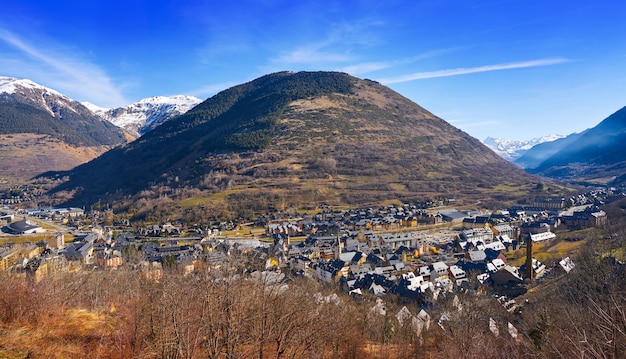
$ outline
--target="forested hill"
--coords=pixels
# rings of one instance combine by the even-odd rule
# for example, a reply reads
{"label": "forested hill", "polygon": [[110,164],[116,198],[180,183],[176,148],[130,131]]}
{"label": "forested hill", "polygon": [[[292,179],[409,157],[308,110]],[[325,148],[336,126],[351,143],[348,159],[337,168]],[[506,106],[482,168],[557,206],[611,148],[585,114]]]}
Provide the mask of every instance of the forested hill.
{"label": "forested hill", "polygon": [[[153,142],[155,138],[168,139],[184,133],[186,138],[192,143],[209,135],[212,141],[202,143],[207,150],[234,150],[261,149],[267,147],[278,133],[278,121],[289,103],[295,100],[326,94],[349,94],[355,79],[343,73],[305,72],[295,74],[288,72],[283,72],[261,77],[254,81],[237,86],[222,92],[198,105],[177,121],[171,121],[151,132],[145,140]],[[187,131],[193,129],[192,133]]]}
{"label": "forested hill", "polygon": [[53,193],[73,193],[67,204],[84,204],[99,201],[118,202],[123,198],[128,208],[139,199],[151,201],[167,193],[167,210],[195,213],[198,209],[209,212],[217,208],[228,214],[273,209],[282,206],[328,203],[345,204],[379,203],[386,200],[420,198],[441,195],[452,197],[476,196],[489,191],[491,197],[502,200],[510,199],[511,193],[494,192],[494,188],[523,187],[536,179],[502,159],[477,140],[379,83],[333,72],[280,72],[225,90],[200,104],[185,114],[162,125],[133,142],[110,151],[94,161],[57,176],[69,176],[69,181],[55,189]]}

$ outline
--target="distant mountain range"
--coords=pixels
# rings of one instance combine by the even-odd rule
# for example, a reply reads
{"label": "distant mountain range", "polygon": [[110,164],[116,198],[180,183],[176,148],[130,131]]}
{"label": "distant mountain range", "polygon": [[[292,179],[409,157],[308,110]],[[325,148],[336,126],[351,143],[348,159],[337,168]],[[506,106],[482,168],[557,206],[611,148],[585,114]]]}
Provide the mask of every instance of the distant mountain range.
{"label": "distant mountain range", "polygon": [[[375,205],[394,198],[400,200],[422,199],[441,195],[451,198],[484,198],[487,192],[492,200],[510,200],[515,195],[497,188],[529,188],[538,180],[498,156],[477,140],[381,84],[334,72],[282,72],[268,75],[221,92],[181,115],[162,124],[131,143],[113,149],[96,159],[69,171],[56,174],[57,178],[70,178],[67,182],[55,189],[53,193],[71,193],[74,197],[69,203],[82,205],[99,201],[117,204],[131,210],[138,201],[154,201],[153,211],[177,211],[188,216],[224,214],[241,215],[271,209],[326,203],[340,205]],[[158,200],[167,202],[161,208]]]}
{"label": "distant mountain range", "polygon": [[529,173],[536,174],[549,178],[584,184],[621,185],[626,184],[626,106],[611,115],[594,127],[578,133],[571,134],[565,137],[556,136],[532,140],[537,143],[528,149],[528,143],[487,138],[484,142],[497,153],[523,168]]}
{"label": "distant mountain range", "polygon": [[578,134],[574,134],[559,140],[537,146],[523,156],[518,159],[528,165],[527,171],[548,177],[569,180],[592,181],[600,183],[610,183],[616,185],[626,183],[626,106],[608,117],[596,126]]}
{"label": "distant mountain range", "polygon": [[582,133],[575,133],[561,138],[550,141],[539,143],[521,154],[522,155],[512,161],[514,163],[525,169],[531,169],[539,167],[541,163],[572,143],[573,143],[580,137]]}
{"label": "distant mountain range", "polygon": [[95,114],[123,129],[137,138],[142,135],[174,117],[183,114],[201,102],[201,100],[192,96],[178,95],[169,97],[163,96],[158,96],[147,98],[131,104],[121,107],[112,109],[102,108],[87,102],[82,103],[87,107]]}
{"label": "distant mountain range", "polygon": [[516,160],[522,156],[533,147],[544,142],[551,142],[566,136],[561,135],[549,135],[525,141],[514,140],[510,140],[499,138],[488,137],[481,142],[491,149],[503,158],[511,162],[517,163]]}

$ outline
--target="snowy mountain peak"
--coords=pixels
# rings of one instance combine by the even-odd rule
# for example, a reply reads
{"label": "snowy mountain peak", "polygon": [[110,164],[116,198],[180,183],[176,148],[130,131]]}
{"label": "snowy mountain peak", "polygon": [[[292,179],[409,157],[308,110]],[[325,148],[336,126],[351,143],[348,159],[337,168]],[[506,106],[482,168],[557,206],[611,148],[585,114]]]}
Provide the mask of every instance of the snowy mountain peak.
{"label": "snowy mountain peak", "polygon": [[186,95],[176,95],[172,96],[156,96],[143,99],[136,103],[143,104],[154,104],[158,105],[163,104],[171,104],[180,106],[191,105],[192,107],[198,104],[201,100],[195,97]]}
{"label": "snowy mountain peak", "polygon": [[488,137],[481,142],[503,158],[511,162],[522,156],[526,152],[536,145],[546,142],[550,142],[565,137],[564,135],[553,134],[525,141],[503,139],[499,138]]}
{"label": "snowy mountain peak", "polygon": [[57,96],[62,97],[68,100],[70,99],[68,97],[56,91],[46,87],[38,84],[30,80],[26,79],[20,79],[9,77],[4,76],[0,76],[0,93],[14,94],[17,93],[24,92],[24,90],[39,90],[44,94],[48,94]]}
{"label": "snowy mountain peak", "polygon": [[96,115],[99,119],[108,121],[134,135],[138,137],[173,117],[183,114],[201,102],[197,97],[183,95],[169,96],[157,96],[143,99],[129,105],[113,109],[101,107],[88,102],[79,103],[58,92],[27,79],[21,79],[4,76],[0,76],[0,96],[7,96],[43,109],[55,117],[62,118],[61,109],[69,110],[75,113],[88,113],[92,115]]}
{"label": "snowy mountain peak", "polygon": [[80,113],[84,112],[89,113],[81,104],[65,95],[62,94],[57,91],[41,85],[27,79],[21,79],[10,77],[0,76],[0,95],[21,102],[46,110],[51,115],[60,119],[63,117],[61,113],[63,109],[71,111],[75,113]]}
{"label": "snowy mountain peak", "polygon": [[192,96],[180,95],[174,96],[158,96],[146,98],[131,104],[122,107],[111,109],[106,109],[90,104],[90,109],[97,115],[111,122],[117,126],[138,137],[172,118],[183,114],[201,102],[201,100]]}

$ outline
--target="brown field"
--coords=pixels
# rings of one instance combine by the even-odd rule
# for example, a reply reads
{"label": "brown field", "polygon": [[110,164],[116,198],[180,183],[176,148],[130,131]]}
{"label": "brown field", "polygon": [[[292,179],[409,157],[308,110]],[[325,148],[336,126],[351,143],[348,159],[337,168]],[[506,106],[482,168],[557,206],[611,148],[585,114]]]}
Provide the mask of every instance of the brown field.
{"label": "brown field", "polygon": [[89,161],[103,153],[110,148],[104,146],[94,147],[72,147],[61,141],[45,135],[29,134],[0,135],[0,165],[3,169],[2,178],[12,181],[20,181],[27,180],[46,171],[55,171],[68,170],[76,166]]}

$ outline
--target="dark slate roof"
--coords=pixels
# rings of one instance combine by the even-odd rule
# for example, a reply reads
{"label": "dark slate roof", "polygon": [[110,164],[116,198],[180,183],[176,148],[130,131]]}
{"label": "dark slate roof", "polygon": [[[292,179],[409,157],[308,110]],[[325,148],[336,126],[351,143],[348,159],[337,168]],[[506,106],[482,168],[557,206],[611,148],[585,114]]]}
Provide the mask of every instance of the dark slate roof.
{"label": "dark slate roof", "polygon": [[490,261],[494,259],[498,258],[501,253],[502,252],[489,248],[487,248],[484,250],[486,255],[486,260]]}
{"label": "dark slate roof", "polygon": [[10,223],[7,227],[9,228],[9,230],[15,233],[21,233],[37,228],[39,228],[39,226],[32,225],[27,222],[25,219],[20,221]]}

